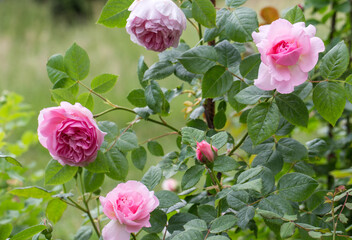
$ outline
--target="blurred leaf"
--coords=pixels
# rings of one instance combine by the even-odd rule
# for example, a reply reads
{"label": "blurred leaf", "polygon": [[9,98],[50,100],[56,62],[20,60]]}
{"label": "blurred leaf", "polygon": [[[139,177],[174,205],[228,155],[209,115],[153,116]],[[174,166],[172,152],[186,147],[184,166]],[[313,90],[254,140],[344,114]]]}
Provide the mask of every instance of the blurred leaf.
{"label": "blurred leaf", "polygon": [[147,147],[150,153],[155,156],[164,156],[164,152],[162,146],[156,141],[150,141],[147,143]]}
{"label": "blurred leaf", "polygon": [[224,110],[221,110],[217,112],[214,117],[214,126],[216,129],[220,129],[224,128],[225,124],[226,126],[227,118]]}
{"label": "blurred leaf", "polygon": [[84,49],[79,46],[75,43],[66,51],[64,58],[64,61],[65,69],[68,75],[75,80],[82,80],[86,78],[89,72],[90,65],[90,61],[88,55]]}
{"label": "blurred leaf", "polygon": [[203,240],[203,234],[199,231],[195,230],[191,229],[193,230],[189,230],[182,232],[178,233],[175,237],[172,238],[172,240]]}
{"label": "blurred leaf", "polygon": [[31,238],[36,234],[42,232],[45,228],[46,230],[46,226],[42,225],[38,225],[34,226],[27,228],[20,232],[14,235],[10,240],[26,240]]}
{"label": "blurred leaf", "polygon": [[48,204],[45,212],[48,219],[55,224],[60,220],[63,214],[67,207],[67,204],[59,199],[57,198],[53,199],[52,199]]}
{"label": "blurred leaf", "polygon": [[58,89],[54,89],[50,90],[51,93],[53,98],[58,105],[63,101],[69,102],[69,103],[73,104],[77,101],[72,93],[72,92],[71,88],[56,88]]}
{"label": "blurred leaf", "polygon": [[12,231],[13,227],[10,223],[6,224],[3,225],[2,223],[0,226],[0,240],[6,240],[10,235]]}
{"label": "blurred leaf", "polygon": [[67,165],[63,166],[56,160],[52,159],[48,164],[45,170],[45,185],[56,185],[63,184],[71,180],[75,175],[77,173],[78,167],[74,167]]}
{"label": "blurred leaf", "polygon": [[5,155],[0,153],[0,159],[2,159],[16,166],[22,167],[22,164],[17,160],[13,157],[9,155]]}
{"label": "blurred leaf", "polygon": [[46,199],[47,198],[51,198],[51,193],[46,190],[43,188],[31,186],[32,187],[26,187],[16,188],[8,192],[10,193],[17,196],[29,198],[42,198]]}
{"label": "blurred leaf", "polygon": [[92,90],[98,93],[105,93],[109,91],[113,88],[117,81],[118,76],[113,74],[101,74],[93,79],[91,83],[91,86]]}
{"label": "blurred leaf", "polygon": [[210,0],[193,0],[192,3],[192,15],[195,20],[199,23],[206,27],[211,28],[216,26],[216,10],[214,6],[211,2]]}
{"label": "blurred leaf", "polygon": [[74,237],[74,240],[89,240],[91,237],[93,233],[93,231],[91,227],[87,226],[82,226],[77,232]]}
{"label": "blurred leaf", "polygon": [[105,5],[102,11],[97,23],[101,24],[107,27],[114,28],[112,27],[124,28],[126,24],[128,16],[131,14],[128,10],[128,9],[133,2],[133,0],[109,0]]}
{"label": "blurred leaf", "polygon": [[240,6],[244,4],[247,0],[226,0],[226,2],[225,2],[227,6],[235,8]]}
{"label": "blurred leaf", "polygon": [[145,98],[145,91],[142,89],[135,89],[131,91],[127,97],[128,101],[132,104],[137,107],[145,107],[147,104]]}

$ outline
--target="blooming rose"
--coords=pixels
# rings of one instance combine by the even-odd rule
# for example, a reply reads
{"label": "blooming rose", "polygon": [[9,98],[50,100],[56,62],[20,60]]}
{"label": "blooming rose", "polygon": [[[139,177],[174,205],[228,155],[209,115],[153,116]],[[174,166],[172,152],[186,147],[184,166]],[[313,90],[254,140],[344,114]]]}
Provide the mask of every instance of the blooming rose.
{"label": "blooming rose", "polygon": [[171,178],[167,179],[162,182],[162,186],[161,186],[163,190],[172,191],[172,192],[176,192],[178,187],[178,183],[177,180],[173,179],[174,178]]}
{"label": "blooming rose", "polygon": [[212,146],[204,140],[202,141],[197,143],[196,155],[198,160],[203,163],[209,162],[213,162],[217,153],[218,149],[216,147]]}
{"label": "blooming rose", "polygon": [[128,182],[118,184],[116,188],[109,192],[105,198],[101,196],[100,199],[105,215],[112,220],[111,222],[104,227],[102,233],[104,240],[130,240],[130,233],[137,232],[144,227],[150,227],[151,225],[149,221],[151,212],[159,205],[159,202],[153,191],[149,191],[146,186],[139,182],[135,181],[126,181]]}
{"label": "blooming rose", "polygon": [[38,119],[38,134],[40,143],[49,150],[51,156],[62,165],[79,166],[84,166],[95,160],[98,151],[104,139],[105,133],[100,131],[94,119],[92,114],[89,110],[78,103],[72,105],[67,102],[61,102],[59,107],[46,108],[40,111]]}
{"label": "blooming rose", "polygon": [[261,62],[259,69],[258,78],[254,83],[257,87],[263,90],[270,90],[277,89],[277,91],[284,94],[291,93],[294,89],[294,87],[299,85],[306,81],[308,77],[308,72],[313,69],[317,62],[319,53],[325,50],[323,41],[319,38],[315,37],[316,29],[312,24],[306,27],[304,22],[292,24],[288,21],[283,19],[278,19],[270,24],[259,27],[259,32],[253,32],[252,37],[261,55]]}
{"label": "blooming rose", "polygon": [[128,10],[132,12],[127,20],[126,30],[130,35],[132,41],[150,50],[161,52],[170,47],[170,46],[177,47],[179,42],[180,37],[183,31],[186,27],[186,18],[184,14],[176,4],[171,0],[135,0]]}

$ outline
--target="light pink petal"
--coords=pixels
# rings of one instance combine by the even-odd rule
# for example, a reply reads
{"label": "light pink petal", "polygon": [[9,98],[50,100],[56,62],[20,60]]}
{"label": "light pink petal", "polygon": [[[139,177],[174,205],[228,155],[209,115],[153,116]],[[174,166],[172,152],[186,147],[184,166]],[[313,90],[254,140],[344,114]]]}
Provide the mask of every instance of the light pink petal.
{"label": "light pink petal", "polygon": [[295,65],[290,68],[291,72],[291,78],[290,82],[291,82],[293,86],[297,86],[305,82],[308,78],[308,74],[307,72],[303,72],[299,67],[300,66]]}
{"label": "light pink petal", "polygon": [[305,28],[305,32],[311,37],[314,37],[316,33],[316,29],[315,26],[314,26],[310,24],[311,25],[309,25]]}
{"label": "light pink petal", "polygon": [[269,32],[267,37],[269,41],[274,42],[279,41],[283,39],[285,39],[291,36],[293,25],[288,21],[284,19],[279,19],[271,23]]}
{"label": "light pink petal", "polygon": [[294,87],[292,83],[289,81],[277,81],[275,82],[276,88],[276,89],[279,93],[283,94],[287,94],[292,92],[294,91]]}
{"label": "light pink petal", "polygon": [[272,84],[271,77],[272,79],[271,74],[269,68],[263,63],[261,63],[259,69],[258,75],[258,79],[254,80],[254,85],[263,90],[271,90],[275,89],[275,86]]}
{"label": "light pink petal", "polygon": [[125,226],[121,225],[118,221],[114,220],[112,220],[104,227],[102,231],[102,235],[104,240],[130,240],[130,233],[126,231]]}
{"label": "light pink petal", "polygon": [[289,80],[291,76],[290,75],[290,71],[288,67],[286,66],[280,65],[273,63],[273,60],[270,60],[270,62],[272,62],[269,66],[270,68],[272,77],[278,80],[279,81],[285,81]]}
{"label": "light pink petal", "polygon": [[308,72],[313,69],[316,64],[317,64],[319,55],[319,52],[323,52],[325,49],[324,43],[323,42],[320,38],[316,37],[314,37],[310,39],[311,50],[306,54],[301,56],[299,62],[298,60],[298,64],[301,70],[305,72]]}

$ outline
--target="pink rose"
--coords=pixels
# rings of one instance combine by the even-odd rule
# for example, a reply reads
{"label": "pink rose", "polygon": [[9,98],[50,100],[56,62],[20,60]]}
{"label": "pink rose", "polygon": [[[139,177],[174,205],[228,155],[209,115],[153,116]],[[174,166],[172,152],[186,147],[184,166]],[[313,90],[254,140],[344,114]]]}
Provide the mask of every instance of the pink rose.
{"label": "pink rose", "polygon": [[132,41],[150,50],[161,52],[170,47],[170,46],[177,47],[179,42],[180,37],[183,31],[186,27],[186,17],[179,7],[171,0],[135,0],[128,10],[132,12],[127,20],[126,30],[130,35]]}
{"label": "pink rose", "polygon": [[320,38],[315,37],[316,29],[312,24],[306,27],[304,22],[292,24],[288,21],[283,19],[278,19],[269,25],[259,26],[259,32],[253,32],[252,37],[261,55],[261,62],[259,69],[258,78],[254,83],[257,87],[263,90],[271,90],[275,89],[279,92],[285,94],[290,93],[294,91],[294,87],[299,85],[306,81],[308,77],[308,72],[313,69],[317,62],[319,53],[324,51],[325,47],[323,42]]}
{"label": "pink rose", "polygon": [[46,108],[40,111],[38,119],[38,135],[40,143],[49,150],[51,156],[62,165],[79,166],[84,166],[95,160],[98,151],[104,139],[105,133],[99,130],[91,112],[79,103],[72,105],[67,102],[61,102],[59,107]]}
{"label": "pink rose", "polygon": [[171,178],[167,179],[162,182],[162,186],[161,186],[163,190],[172,191],[172,192],[176,192],[178,188],[178,184],[177,180],[173,179],[174,178]]}
{"label": "pink rose", "polygon": [[153,191],[149,191],[146,186],[139,182],[135,181],[126,181],[128,182],[118,184],[116,188],[109,192],[105,198],[101,196],[100,199],[105,215],[112,220],[109,224],[105,226],[102,232],[104,240],[130,240],[130,233],[137,232],[144,227],[150,227],[151,225],[149,221],[151,212],[159,205],[159,202]]}
{"label": "pink rose", "polygon": [[213,162],[215,158],[218,151],[218,150],[216,147],[212,146],[204,140],[202,141],[197,143],[196,155],[198,160],[203,163],[209,162]]}

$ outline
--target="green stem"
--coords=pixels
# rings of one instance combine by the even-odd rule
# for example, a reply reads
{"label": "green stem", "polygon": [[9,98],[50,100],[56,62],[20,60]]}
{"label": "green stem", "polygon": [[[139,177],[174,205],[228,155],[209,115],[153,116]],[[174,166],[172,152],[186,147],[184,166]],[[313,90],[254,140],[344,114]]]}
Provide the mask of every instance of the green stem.
{"label": "green stem", "polygon": [[[219,193],[222,189],[222,186],[219,180],[212,170],[206,166],[206,168],[213,182],[214,185],[215,183],[218,187],[217,193],[218,191]],[[221,215],[221,199],[218,204],[218,208],[217,215],[219,218]]]}
{"label": "green stem", "polygon": [[198,27],[199,31],[198,32],[200,43],[200,45],[203,45],[203,39],[202,41],[203,38],[202,27],[200,23],[198,23]]}
{"label": "green stem", "polygon": [[131,233],[133,239],[136,240],[137,240],[136,235],[133,233]]}
{"label": "green stem", "polygon": [[83,173],[79,172],[79,176],[81,185],[82,194],[83,202],[86,207],[87,210],[86,213],[87,214],[89,219],[90,219],[91,224],[92,224],[95,231],[99,239],[100,237],[100,233],[91,214],[90,212],[88,203],[85,198],[85,190],[83,182],[82,174]]}
{"label": "green stem", "polygon": [[241,139],[238,143],[238,144],[234,146],[232,150],[228,153],[228,156],[234,155],[233,154],[243,143],[247,137],[248,135],[248,131]]}

